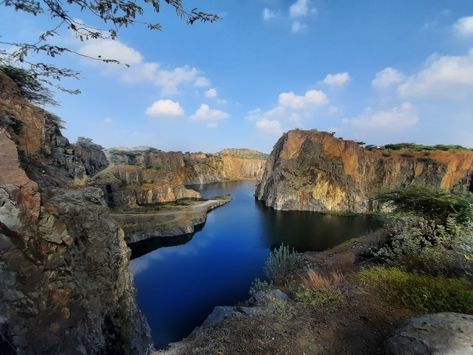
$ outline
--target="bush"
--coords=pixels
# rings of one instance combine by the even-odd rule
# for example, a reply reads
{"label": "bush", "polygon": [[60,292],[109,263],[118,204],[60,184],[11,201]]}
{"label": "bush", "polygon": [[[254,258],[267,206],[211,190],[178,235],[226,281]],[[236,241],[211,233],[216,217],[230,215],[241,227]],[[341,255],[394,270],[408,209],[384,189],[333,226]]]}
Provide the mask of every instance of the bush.
{"label": "bush", "polygon": [[372,267],[372,268],[362,270],[358,275],[360,280],[365,284],[379,289],[389,302],[401,304],[409,308],[425,312],[456,312],[473,314],[473,284],[465,279],[439,277],[423,275],[419,275],[403,271],[397,268]]}
{"label": "bush", "polygon": [[404,256],[417,256],[435,247],[448,247],[451,240],[451,236],[445,227],[441,225],[437,225],[434,221],[430,221],[420,217],[403,217],[390,222],[387,227],[389,234],[387,242],[374,254],[385,261],[394,261]]}
{"label": "bush", "polygon": [[335,287],[331,286],[318,289],[313,289],[303,284],[297,291],[295,295],[296,301],[327,309],[333,309],[341,305],[345,299],[341,291]]}
{"label": "bush", "polygon": [[268,282],[264,280],[263,281],[258,278],[256,278],[252,283],[249,290],[249,295],[252,296],[256,295],[258,292],[262,291],[266,291],[272,288],[272,281]]}
{"label": "bush", "polygon": [[459,223],[465,223],[473,220],[473,195],[469,193],[453,192],[442,189],[416,186],[412,186],[402,189],[395,189],[382,191],[375,194],[375,200],[384,203],[389,202],[393,204],[396,211],[416,214],[428,219],[434,220],[439,224],[446,225],[447,221],[450,217],[455,219]]}
{"label": "bush", "polygon": [[293,250],[283,244],[278,248],[274,249],[266,261],[264,269],[266,274],[269,279],[276,279],[276,278],[287,274],[294,271],[299,268],[303,266],[303,261],[301,256]]}

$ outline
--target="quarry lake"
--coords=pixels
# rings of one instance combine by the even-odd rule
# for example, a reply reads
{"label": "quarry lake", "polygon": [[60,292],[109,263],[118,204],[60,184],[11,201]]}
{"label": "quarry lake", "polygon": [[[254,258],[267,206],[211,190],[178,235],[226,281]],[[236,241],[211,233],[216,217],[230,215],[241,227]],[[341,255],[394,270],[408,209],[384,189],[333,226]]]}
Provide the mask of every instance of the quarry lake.
{"label": "quarry lake", "polygon": [[298,212],[276,211],[266,207],[254,199],[255,181],[217,183],[191,187],[200,191],[204,198],[231,193],[233,201],[209,213],[207,221],[204,226],[193,235],[171,239],[155,239],[133,250],[136,258],[131,261],[130,267],[134,274],[134,280],[137,291],[137,300],[150,325],[156,347],[163,347],[188,335],[194,328],[202,323],[216,305],[232,305],[247,298],[250,285],[256,277],[263,278],[263,265],[271,250],[282,243],[292,246],[299,251],[321,251],[354,237],[362,235],[376,228],[380,223],[372,217],[346,217],[327,215],[310,212]]}

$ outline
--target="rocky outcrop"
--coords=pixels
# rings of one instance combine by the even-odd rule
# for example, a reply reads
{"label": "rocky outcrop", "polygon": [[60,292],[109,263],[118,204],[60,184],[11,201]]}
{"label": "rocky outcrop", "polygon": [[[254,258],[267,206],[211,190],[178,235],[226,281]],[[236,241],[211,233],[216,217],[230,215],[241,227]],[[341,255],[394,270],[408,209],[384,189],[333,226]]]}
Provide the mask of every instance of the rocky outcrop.
{"label": "rocky outcrop", "polygon": [[255,151],[241,149],[229,149],[216,154],[169,152],[165,152],[152,148],[142,148],[136,149],[116,148],[108,150],[107,154],[112,166],[98,174],[94,179],[94,184],[102,187],[110,206],[115,208],[126,209],[173,201],[186,198],[198,198],[201,194],[184,186],[188,185],[232,180],[253,179],[261,179],[265,164],[265,155]]}
{"label": "rocky outcrop", "polygon": [[391,355],[420,354],[473,354],[473,316],[465,314],[451,313],[445,313],[429,314],[410,318],[404,325],[397,329],[394,333],[388,340],[386,346],[386,353]]}
{"label": "rocky outcrop", "polygon": [[148,211],[141,209],[134,212],[130,211],[123,213],[113,213],[112,216],[122,227],[125,233],[125,241],[129,244],[143,241],[151,238],[162,237],[174,237],[194,233],[196,227],[205,223],[208,212],[225,204],[231,201],[231,196],[224,196],[218,199],[203,201],[193,201],[190,205],[164,207],[159,210],[154,210]]}
{"label": "rocky outcrop", "polygon": [[339,139],[326,132],[294,130],[286,133],[278,140],[267,162],[263,177],[256,190],[256,197],[267,205],[279,210],[344,211],[364,212],[372,210],[374,207],[370,200],[374,191],[383,188],[401,187],[416,184],[473,190],[473,151],[460,151],[456,152],[442,151],[420,152],[388,152],[380,150],[371,151],[363,148],[356,142]]}
{"label": "rocky outcrop", "polygon": [[57,119],[46,111],[32,105],[21,97],[15,83],[0,73],[0,325],[0,352],[16,351],[21,354],[145,354],[150,348],[149,330],[135,303],[131,274],[128,270],[129,251],[124,240],[123,232],[110,217],[101,189],[84,186],[86,175],[96,172],[106,165],[100,152],[83,146],[79,147],[71,144],[61,134]]}

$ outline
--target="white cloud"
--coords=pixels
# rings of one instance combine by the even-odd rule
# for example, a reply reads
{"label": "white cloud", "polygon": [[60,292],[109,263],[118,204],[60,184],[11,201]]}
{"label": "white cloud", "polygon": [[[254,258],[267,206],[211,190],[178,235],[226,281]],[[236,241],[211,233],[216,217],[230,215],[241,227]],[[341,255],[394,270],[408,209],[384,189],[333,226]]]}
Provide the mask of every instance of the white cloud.
{"label": "white cloud", "polygon": [[219,110],[215,109],[211,109],[207,104],[202,104],[190,118],[191,120],[200,121],[204,121],[208,122],[208,127],[216,127],[219,121],[225,119],[229,117],[229,113]]}
{"label": "white cloud", "polygon": [[294,33],[298,33],[306,31],[308,28],[309,27],[305,24],[297,20],[292,23],[291,30]]}
{"label": "white cloud", "polygon": [[269,21],[277,17],[278,17],[278,13],[276,11],[266,8],[264,8],[262,14],[263,20],[265,21]]}
{"label": "white cloud", "polygon": [[256,127],[260,130],[266,133],[271,134],[281,134],[282,132],[282,128],[280,122],[277,120],[269,120],[265,118],[264,118],[257,121],[256,122]]}
{"label": "white cloud", "polygon": [[328,110],[329,112],[329,114],[334,115],[338,114],[340,112],[340,108],[336,106],[332,106],[334,105],[330,106]]}
{"label": "white cloud", "polygon": [[463,36],[468,36],[473,35],[473,16],[469,16],[467,17],[463,17],[458,20],[454,25],[454,29],[457,34]]}
{"label": "white cloud", "polygon": [[316,9],[310,7],[311,3],[310,0],[298,0],[290,6],[289,11],[289,16],[292,18],[298,18],[305,17],[312,13],[316,12]]}
{"label": "white cloud", "polygon": [[184,115],[184,111],[179,103],[171,100],[165,99],[167,100],[159,100],[154,102],[151,106],[146,109],[146,115],[155,118],[176,118],[180,117]]}
{"label": "white cloud", "polygon": [[281,93],[279,96],[279,105],[288,108],[298,110],[305,110],[314,108],[322,106],[327,104],[328,100],[326,95],[323,91],[319,90],[309,90],[302,96],[297,95],[292,92]]}
{"label": "white cloud", "polygon": [[196,79],[194,83],[194,86],[199,87],[207,87],[211,85],[211,83],[209,79],[201,76]]}
{"label": "white cloud", "polygon": [[308,28],[307,24],[300,20],[306,18],[311,14],[315,14],[317,11],[315,7],[311,7],[311,0],[297,0],[292,4],[290,5],[289,10],[289,18],[293,20],[291,27],[291,31],[294,33],[300,33],[305,32]]}
{"label": "white cloud", "polygon": [[346,119],[343,122],[361,130],[368,131],[377,131],[381,132],[392,131],[400,131],[414,126],[418,124],[420,120],[413,105],[407,102],[405,102],[399,106],[383,111],[374,111],[371,109],[366,109],[364,113],[357,117]]}
{"label": "white cloud", "polygon": [[114,121],[113,120],[111,117],[107,117],[104,119],[104,123],[109,124],[110,124]]}
{"label": "white cloud", "polygon": [[130,65],[139,64],[143,61],[142,55],[137,51],[127,46],[121,42],[117,40],[97,40],[83,45],[79,50],[79,53],[82,55],[94,58],[105,59],[103,60],[109,59],[118,60],[122,64],[126,64]]}
{"label": "white cloud", "polygon": [[123,64],[130,64],[129,68],[117,65],[107,65],[103,71],[109,75],[113,75],[118,77],[125,82],[134,84],[143,83],[149,83],[155,85],[161,89],[163,95],[172,95],[178,93],[180,87],[186,85],[190,85],[198,87],[205,87],[210,86],[210,80],[207,78],[197,69],[188,65],[167,69],[161,67],[160,63],[154,62],[145,62],[141,53],[134,49],[117,40],[96,40],[83,45],[78,50],[81,54],[97,58],[110,59],[117,59]]}
{"label": "white cloud", "polygon": [[448,98],[462,98],[467,94],[473,94],[473,50],[472,48],[466,56],[435,56],[430,58],[422,70],[406,79],[398,88],[400,96],[405,98],[410,97],[434,96]]}
{"label": "white cloud", "polygon": [[323,81],[326,85],[333,87],[341,87],[345,85],[351,79],[349,73],[347,72],[341,72],[343,73],[329,74],[327,75]]}
{"label": "white cloud", "polygon": [[212,88],[208,90],[204,93],[205,97],[210,98],[216,98],[218,95],[218,93],[216,89],[214,88]]}
{"label": "white cloud", "polygon": [[398,84],[405,80],[405,75],[399,71],[390,67],[388,67],[377,73],[376,73],[375,77],[372,82],[372,86],[377,89],[386,88],[393,85]]}

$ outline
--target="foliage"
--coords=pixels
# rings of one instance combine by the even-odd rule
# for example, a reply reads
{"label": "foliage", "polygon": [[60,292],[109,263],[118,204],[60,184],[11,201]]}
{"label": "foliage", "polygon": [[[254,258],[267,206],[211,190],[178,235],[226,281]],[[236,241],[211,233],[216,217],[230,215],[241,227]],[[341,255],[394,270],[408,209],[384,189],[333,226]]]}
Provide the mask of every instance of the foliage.
{"label": "foliage", "polygon": [[264,270],[266,274],[269,279],[276,279],[276,278],[287,274],[294,271],[299,268],[303,265],[302,256],[283,244],[281,246],[273,250],[270,255],[266,261]]}
{"label": "foliage", "polygon": [[445,226],[436,224],[435,221],[425,219],[421,217],[403,217],[390,222],[387,227],[389,234],[388,241],[376,252],[376,256],[387,261],[395,261],[400,258],[406,256],[420,256],[431,252],[434,247],[448,247],[452,239],[452,235],[447,230]]}
{"label": "foliage", "polygon": [[[53,37],[59,36],[60,30],[65,28],[73,34],[80,42],[97,39],[106,39],[115,40],[120,29],[135,25],[141,25],[150,30],[161,30],[162,26],[160,24],[143,20],[143,16],[149,12],[157,15],[161,9],[161,0],[147,0],[140,2],[129,0],[69,0],[65,2],[58,0],[3,0],[0,4],[6,7],[11,7],[17,11],[36,16],[48,16],[52,27],[40,34],[37,40],[32,42],[11,42],[1,39],[0,44],[10,47],[14,50],[0,50],[0,65],[20,66],[25,68],[36,78],[43,77],[47,83],[53,85],[46,78],[57,80],[66,77],[78,78],[78,73],[72,70],[41,62],[33,63],[28,61],[28,57],[32,54],[42,54],[54,59],[66,52],[106,63],[112,63],[121,64],[115,58],[93,57],[87,56],[67,47],[57,45],[58,41],[52,41]],[[189,25],[198,22],[214,22],[220,20],[217,15],[203,12],[195,8],[189,11],[184,8],[181,0],[164,0],[165,3],[175,9],[178,17],[186,20]],[[86,16],[91,16],[91,20],[109,28],[104,30],[84,23],[76,17],[78,9]],[[58,86],[58,88],[72,93],[78,93],[78,91],[68,90]]]}
{"label": "foliage", "polygon": [[94,143],[92,139],[91,138],[79,137],[78,136],[76,143],[76,144],[84,147],[88,147],[100,150],[104,149],[103,147],[98,144]]}
{"label": "foliage", "polygon": [[325,287],[335,286],[340,284],[344,281],[344,277],[341,273],[337,272],[333,272],[326,276],[317,272],[311,269],[306,272],[306,274],[304,279],[304,283],[310,288],[315,289],[327,288]]}
{"label": "foliage", "polygon": [[259,292],[263,291],[267,291],[272,288],[272,281],[268,282],[264,280],[260,280],[259,278],[256,278],[251,284],[249,291],[249,295],[252,296],[256,295]]}
{"label": "foliage", "polygon": [[331,286],[326,287],[318,289],[314,289],[309,287],[303,284],[296,292],[295,299],[300,302],[323,308],[328,309],[333,309],[337,307],[342,304],[345,299],[342,293],[338,288]]}
{"label": "foliage", "polygon": [[425,218],[434,220],[439,224],[445,225],[448,219],[452,218],[460,223],[464,223],[473,220],[473,195],[469,193],[454,192],[442,189],[416,186],[413,186],[401,189],[392,189],[379,192],[375,195],[375,199],[382,203],[391,202],[394,206],[396,211],[400,212],[411,213],[425,217]]}
{"label": "foliage", "polygon": [[448,151],[453,151],[472,150],[469,148],[467,148],[460,145],[444,145],[440,144],[432,146],[428,146],[419,144],[411,143],[398,143],[396,144],[388,144],[381,147],[381,149],[392,150],[402,150],[417,151],[415,152],[422,151],[433,151],[437,150]]}
{"label": "foliage", "polygon": [[419,275],[412,273],[403,271],[397,268],[387,268],[378,266],[362,270],[358,275],[361,281],[365,284],[376,288],[381,291],[388,301],[400,304],[412,309],[427,312],[448,312],[473,313],[473,284],[469,281],[465,279],[440,277],[424,275]]}
{"label": "foliage", "polygon": [[268,304],[268,307],[279,317],[285,320],[287,320],[291,318],[295,315],[295,309],[293,305],[288,302],[284,300],[278,299],[273,299],[275,300],[271,300]]}
{"label": "foliage", "polygon": [[3,66],[0,66],[0,72],[8,76],[15,82],[19,89],[22,96],[33,103],[43,105],[57,105],[57,102],[54,100],[51,92],[37,76],[35,73],[28,70],[7,65]]}

